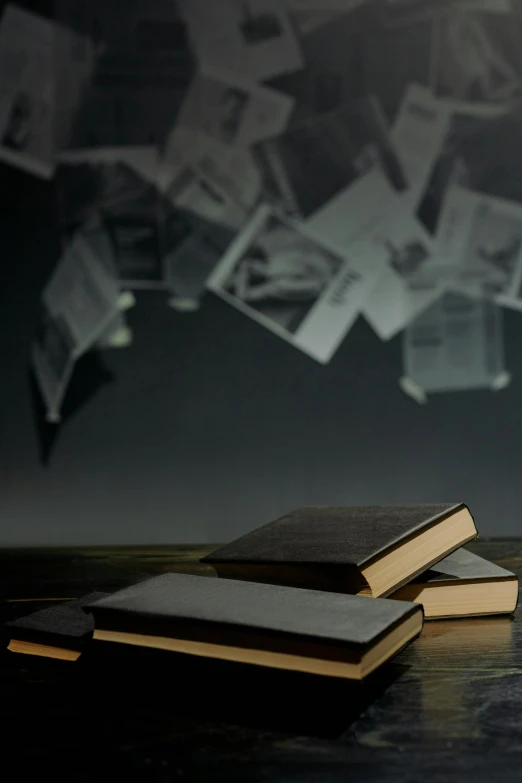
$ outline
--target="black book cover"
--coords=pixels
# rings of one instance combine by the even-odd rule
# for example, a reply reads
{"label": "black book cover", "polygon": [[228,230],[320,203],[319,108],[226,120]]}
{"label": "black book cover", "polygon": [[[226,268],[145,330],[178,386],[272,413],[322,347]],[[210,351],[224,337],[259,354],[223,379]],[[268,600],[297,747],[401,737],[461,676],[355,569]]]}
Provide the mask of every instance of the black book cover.
{"label": "black book cover", "polygon": [[298,644],[311,642],[326,646],[336,645],[363,652],[389,633],[392,629],[419,610],[418,606],[404,602],[377,599],[265,584],[170,573],[159,576],[117,592],[90,605],[87,609],[94,614],[95,628],[119,632],[210,641],[216,644],[232,644],[244,647],[260,648],[276,638],[297,648]]}
{"label": "black book cover", "polygon": [[42,645],[55,646],[75,650],[81,650],[87,641],[91,638],[94,625],[92,616],[83,610],[84,606],[109,595],[103,592],[93,592],[85,596],[65,603],[56,604],[4,624],[3,629],[4,636],[10,639],[35,643]]}
{"label": "black book cover", "polygon": [[445,504],[343,507],[333,506],[299,508],[216,550],[201,560],[207,563],[325,564],[360,568],[373,559],[465,507],[461,504]]}
{"label": "black book cover", "polygon": [[481,581],[511,580],[517,578],[513,573],[489,561],[463,547],[445,558],[412,581],[419,583],[455,583]]}

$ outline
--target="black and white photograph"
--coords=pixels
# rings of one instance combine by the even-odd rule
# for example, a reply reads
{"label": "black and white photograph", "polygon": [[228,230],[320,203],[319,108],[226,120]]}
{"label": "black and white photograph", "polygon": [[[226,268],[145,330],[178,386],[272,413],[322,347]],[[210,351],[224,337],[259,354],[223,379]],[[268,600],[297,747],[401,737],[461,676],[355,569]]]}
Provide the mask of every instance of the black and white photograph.
{"label": "black and white photograph", "polygon": [[407,188],[407,180],[391,139],[383,114],[373,95],[349,103],[337,110],[317,115],[291,128],[279,137],[260,144],[257,149],[257,159],[266,176],[268,195],[273,189],[276,203],[296,219],[307,219],[324,206],[340,192],[376,167],[382,170],[394,191],[401,192]]}
{"label": "black and white photograph", "polygon": [[446,276],[452,287],[470,296],[492,298],[496,300],[516,298],[519,281],[522,274],[522,205],[493,197],[461,187],[452,187],[448,192],[441,217],[439,234],[437,238],[439,277]]}
{"label": "black and white photograph", "polygon": [[230,277],[224,284],[225,290],[264,316],[276,322],[287,331],[294,334],[342,265],[341,259],[308,239],[299,235],[289,226],[284,225],[276,217],[268,220],[263,232],[259,234],[246,253],[237,263]]}
{"label": "black and white photograph", "polygon": [[16,151],[30,151],[38,142],[38,138],[45,124],[45,118],[48,108],[42,102],[37,100],[27,92],[21,90],[13,98],[1,140],[2,145]]}
{"label": "black and white photograph", "polygon": [[204,172],[202,167],[186,167],[173,178],[165,193],[166,196],[176,208],[185,210],[212,222],[227,226],[233,230],[239,230],[246,221],[248,213],[244,206],[233,198],[220,178],[212,176],[211,171]]}
{"label": "black and white photograph", "polygon": [[177,130],[192,132],[192,145],[198,145],[198,137],[208,138],[227,146],[249,147],[254,144],[282,133],[286,128],[294,106],[293,99],[275,90],[246,81],[239,75],[213,71],[212,74],[200,72],[194,79],[187,92],[178,116],[169,144],[174,144]]}
{"label": "black and white photograph", "polygon": [[51,176],[53,168],[52,109],[47,103],[25,90],[18,90],[13,97],[0,138],[0,158],[47,178]]}
{"label": "black and white photograph", "polygon": [[474,299],[459,293],[452,292],[446,294],[413,321],[405,331],[403,342],[403,361],[405,377],[411,380],[427,393],[457,391],[485,388],[491,388],[505,368],[501,310],[496,304],[485,299]]}
{"label": "black and white photograph", "polygon": [[102,223],[111,241],[116,272],[121,283],[134,287],[163,287],[163,271],[158,222],[154,220],[140,219],[139,215],[129,215],[113,216],[102,211],[101,216]]}
{"label": "black and white photograph", "polygon": [[420,272],[423,266],[430,256],[430,252],[426,246],[418,238],[413,238],[401,244],[395,242],[391,240],[385,240],[385,246],[389,254],[389,266],[403,278],[411,278]]}
{"label": "black and white photograph", "polygon": [[361,255],[348,260],[342,255],[324,245],[303,227],[267,205],[262,205],[230,247],[209,279],[208,287],[227,301],[255,320],[320,361],[327,362],[356,317],[373,279],[371,265]]}
{"label": "black and white photograph", "polygon": [[493,201],[483,200],[475,208],[469,231],[469,237],[464,260],[464,272],[482,274],[485,291],[490,295],[501,294],[509,296],[514,293],[513,288],[522,260],[522,208],[516,207],[507,211]]}
{"label": "black and white photograph", "polygon": [[298,71],[304,67],[304,60],[294,26],[282,0],[222,0],[218,3],[210,3],[205,0],[181,0],[180,9],[187,22],[191,42],[199,64],[205,68],[224,67],[236,72],[255,82],[265,81],[283,74]]}
{"label": "black and white photograph", "polygon": [[443,290],[443,285],[432,266],[436,256],[431,238],[419,223],[405,210],[397,210],[392,216],[384,220],[382,226],[375,231],[372,243],[375,253],[382,253],[386,261],[376,284],[367,299],[363,307],[364,316],[381,340],[389,340],[406,327],[408,323],[440,296]]}

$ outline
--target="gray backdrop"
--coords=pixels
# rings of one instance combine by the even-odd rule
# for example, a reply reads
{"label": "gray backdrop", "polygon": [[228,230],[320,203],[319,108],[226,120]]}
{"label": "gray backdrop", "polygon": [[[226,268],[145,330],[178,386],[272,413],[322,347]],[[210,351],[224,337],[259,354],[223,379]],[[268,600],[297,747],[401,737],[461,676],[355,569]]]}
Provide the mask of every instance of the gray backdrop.
{"label": "gray backdrop", "polygon": [[[521,313],[505,312],[507,367],[513,374],[513,384],[505,391],[433,395],[425,408],[405,397],[396,383],[401,374],[401,337],[383,344],[361,319],[328,366],[323,367],[209,294],[199,314],[174,314],[156,294],[141,294],[129,318],[136,337],[130,350],[106,352],[105,361],[116,377],[63,427],[49,467],[41,467],[26,374],[40,291],[56,259],[57,247],[50,185],[2,166],[0,174],[0,545],[219,542],[241,534],[300,504],[346,504],[467,501],[484,536],[521,534],[519,473],[522,448],[522,360],[520,353]],[[402,31],[369,40],[364,49],[364,79],[379,95],[392,115],[404,80],[404,62],[422,79],[426,31],[421,24],[415,33]],[[317,58],[331,56],[332,48],[319,48],[320,34],[314,45]],[[395,61],[393,73],[384,65]]]}

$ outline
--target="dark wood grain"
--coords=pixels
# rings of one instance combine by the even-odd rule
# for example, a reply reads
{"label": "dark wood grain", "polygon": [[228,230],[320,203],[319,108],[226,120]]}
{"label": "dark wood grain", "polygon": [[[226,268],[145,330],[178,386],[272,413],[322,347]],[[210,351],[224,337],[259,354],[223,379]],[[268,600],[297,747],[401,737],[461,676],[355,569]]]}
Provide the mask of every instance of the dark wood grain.
{"label": "dark wood grain", "polygon": [[[217,662],[207,662],[179,655],[136,652],[131,655],[92,653],[71,664],[15,655],[3,649],[0,655],[0,714],[3,726],[3,756],[12,755],[18,773],[51,770],[55,779],[82,781],[115,778],[130,780],[276,781],[280,782],[349,781],[520,781],[522,777],[522,631],[517,613],[514,617],[428,622],[421,638],[363,685]],[[0,621],[20,616],[44,604],[46,599],[72,598],[94,590],[109,591],[151,576],[172,570],[213,575],[196,561],[213,547],[104,548],[0,551]],[[472,550],[522,576],[522,540],[475,541]]]}

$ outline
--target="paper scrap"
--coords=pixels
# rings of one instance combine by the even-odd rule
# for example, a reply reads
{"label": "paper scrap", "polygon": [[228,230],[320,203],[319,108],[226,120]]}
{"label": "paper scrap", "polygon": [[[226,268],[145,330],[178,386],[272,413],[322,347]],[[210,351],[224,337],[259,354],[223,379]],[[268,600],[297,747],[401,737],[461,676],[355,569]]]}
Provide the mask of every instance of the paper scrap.
{"label": "paper scrap", "polygon": [[505,380],[502,316],[500,308],[492,301],[472,299],[458,293],[448,292],[411,323],[404,333],[403,348],[404,374],[427,393],[467,390],[485,388],[490,389]]}
{"label": "paper scrap", "polygon": [[282,74],[296,71],[304,68],[304,59],[290,18],[283,4],[278,0],[220,0],[214,3],[207,0],[180,0],[180,10],[187,23],[190,36],[200,68],[207,70],[223,67],[255,81],[266,81]]}
{"label": "paper scrap", "polygon": [[208,280],[207,287],[246,315],[320,362],[327,363],[357,318],[365,298],[374,283],[378,271],[376,258],[359,250],[351,256],[341,254],[331,245],[326,244],[307,228],[274,211],[271,206],[262,205],[230,247]]}
{"label": "paper scrap", "polygon": [[0,19],[0,160],[48,180],[54,172],[56,148],[65,143],[74,112],[77,108],[82,91],[92,72],[95,60],[94,50],[87,39],[48,20],[13,4],[7,4]]}

